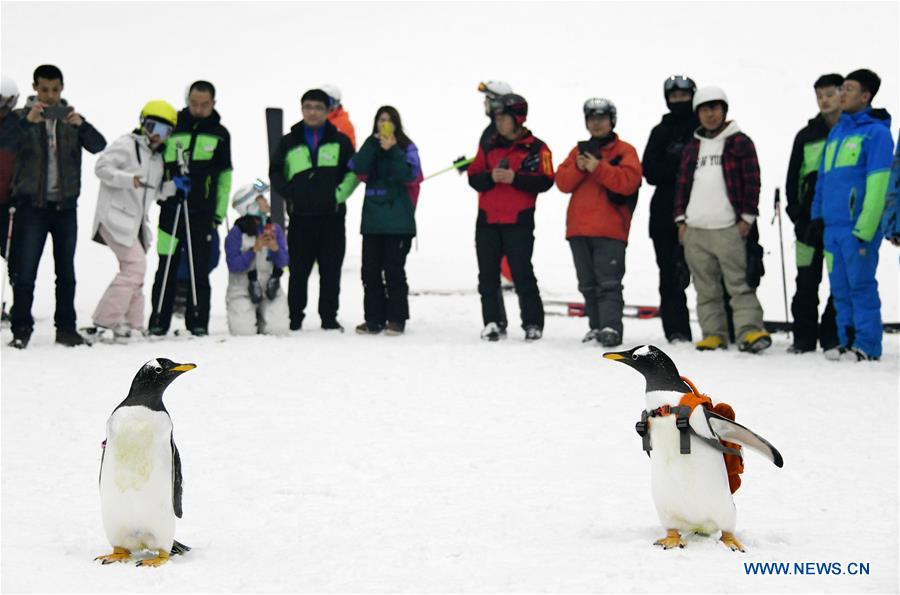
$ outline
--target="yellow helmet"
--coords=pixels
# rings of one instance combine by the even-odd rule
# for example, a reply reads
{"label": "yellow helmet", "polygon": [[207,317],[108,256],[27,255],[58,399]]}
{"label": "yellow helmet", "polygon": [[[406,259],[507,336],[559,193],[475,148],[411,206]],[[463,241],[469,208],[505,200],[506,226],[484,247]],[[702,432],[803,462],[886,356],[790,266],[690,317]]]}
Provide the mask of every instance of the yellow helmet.
{"label": "yellow helmet", "polygon": [[161,120],[169,123],[174,127],[177,122],[177,112],[173,106],[164,100],[150,100],[143,108],[140,115],[141,120],[149,117]]}

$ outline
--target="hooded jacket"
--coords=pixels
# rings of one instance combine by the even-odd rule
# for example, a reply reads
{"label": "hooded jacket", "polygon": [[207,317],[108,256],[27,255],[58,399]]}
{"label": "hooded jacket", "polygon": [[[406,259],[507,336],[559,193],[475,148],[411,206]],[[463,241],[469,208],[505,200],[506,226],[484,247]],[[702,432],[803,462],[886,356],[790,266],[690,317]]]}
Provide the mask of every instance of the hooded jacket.
{"label": "hooded jacket", "polygon": [[829,134],[825,145],[823,161],[820,165],[811,215],[813,219],[822,218],[826,226],[852,229],[852,234],[863,241],[871,241],[878,232],[885,203],[893,151],[893,142],[890,132],[891,116],[886,110],[869,108],[856,113],[842,113],[838,122]]}

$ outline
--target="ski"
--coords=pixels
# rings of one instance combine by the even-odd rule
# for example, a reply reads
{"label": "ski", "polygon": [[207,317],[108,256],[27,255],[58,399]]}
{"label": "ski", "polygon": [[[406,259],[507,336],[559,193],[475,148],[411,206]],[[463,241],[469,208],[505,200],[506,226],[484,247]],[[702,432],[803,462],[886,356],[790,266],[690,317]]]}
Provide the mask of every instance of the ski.
{"label": "ski", "polygon": [[[764,320],[764,328],[769,332],[791,332],[793,323],[781,321]],[[883,333],[890,334],[900,333],[900,322],[885,322],[883,325]]]}
{"label": "ski", "polygon": [[[569,301],[561,300],[543,300],[546,314],[553,316],[584,317],[587,316],[584,302]],[[625,304],[623,311],[623,316],[630,318],[642,319],[650,319],[660,317],[660,312],[659,307],[647,305],[639,305]]]}
{"label": "ski", "polygon": [[[276,151],[284,134],[283,111],[281,108],[266,108],[265,112],[268,144],[270,158],[270,162]],[[283,197],[273,188],[270,189],[270,203],[273,222],[278,223],[284,230],[286,215],[286,205]]]}

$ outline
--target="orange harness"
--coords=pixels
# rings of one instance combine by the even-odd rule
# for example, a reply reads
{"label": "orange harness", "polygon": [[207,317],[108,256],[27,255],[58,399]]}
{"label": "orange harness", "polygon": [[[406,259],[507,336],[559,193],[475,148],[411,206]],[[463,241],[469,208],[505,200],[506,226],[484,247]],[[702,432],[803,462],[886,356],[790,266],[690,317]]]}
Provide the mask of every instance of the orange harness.
{"label": "orange harness", "polygon": [[643,410],[640,421],[634,427],[643,440],[643,449],[649,454],[653,447],[650,443],[649,426],[649,418],[675,415],[676,425],[680,435],[680,454],[691,454],[690,439],[691,434],[702,440],[723,453],[731,492],[735,493],[741,484],[740,475],[744,469],[741,446],[731,442],[717,440],[700,436],[690,427],[689,420],[695,408],[700,405],[727,419],[736,420],[733,408],[725,403],[719,403],[714,405],[710,397],[700,392],[687,377],[679,377],[691,388],[691,392],[683,394],[678,406],[664,405],[649,412]]}

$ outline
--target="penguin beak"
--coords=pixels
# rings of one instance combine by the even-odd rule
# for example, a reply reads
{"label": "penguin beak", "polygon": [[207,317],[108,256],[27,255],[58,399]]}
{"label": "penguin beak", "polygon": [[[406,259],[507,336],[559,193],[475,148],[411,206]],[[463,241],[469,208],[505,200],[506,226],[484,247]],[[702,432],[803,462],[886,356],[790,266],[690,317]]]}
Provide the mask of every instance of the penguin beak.
{"label": "penguin beak", "polygon": [[172,368],[171,371],[176,372],[180,374],[191,370],[197,367],[194,363],[187,363],[185,364],[181,364]]}
{"label": "penguin beak", "polygon": [[623,363],[630,366],[631,360],[629,352],[608,352],[603,354],[603,358]]}

